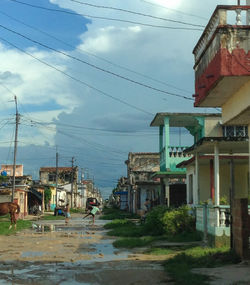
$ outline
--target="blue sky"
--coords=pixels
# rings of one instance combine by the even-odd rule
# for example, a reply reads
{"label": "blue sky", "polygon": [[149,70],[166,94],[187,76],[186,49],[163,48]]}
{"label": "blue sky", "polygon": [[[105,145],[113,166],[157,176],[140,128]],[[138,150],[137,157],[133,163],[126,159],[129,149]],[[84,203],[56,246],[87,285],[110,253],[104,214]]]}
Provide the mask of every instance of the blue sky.
{"label": "blue sky", "polygon": [[[158,152],[158,130],[149,126],[157,112],[214,112],[213,109],[194,109],[192,101],[177,97],[132,83],[131,80],[150,86],[156,89],[192,98],[194,87],[193,59],[192,50],[202,31],[178,30],[148,27],[137,24],[78,16],[29,7],[10,0],[1,0],[0,5],[0,24],[14,32],[0,28],[0,130],[1,134],[0,145],[1,163],[12,163],[13,156],[14,110],[13,95],[18,97],[18,107],[21,117],[19,132],[17,162],[24,164],[24,172],[38,179],[39,167],[55,165],[55,154],[57,145],[60,166],[69,166],[72,156],[76,159],[75,163],[80,168],[88,169],[89,176],[94,178],[96,185],[107,195],[115,185],[120,176],[126,175],[125,161],[129,152]],[[217,4],[235,4],[237,1],[207,1],[191,0],[187,1],[181,0],[106,0],[105,5],[199,25],[205,25]],[[188,26],[107,9],[100,9],[75,3],[69,0],[19,0],[29,4],[98,17],[114,18],[156,25],[179,27]],[[90,64],[129,79],[129,81],[91,67]],[[185,132],[181,139],[184,144],[191,144],[190,139]],[[174,130],[172,143],[179,143],[178,131]],[[98,5],[104,5],[103,1],[99,0],[86,1]],[[19,37],[16,32],[31,39],[32,41]],[[34,42],[35,41],[52,48],[50,50]]]}

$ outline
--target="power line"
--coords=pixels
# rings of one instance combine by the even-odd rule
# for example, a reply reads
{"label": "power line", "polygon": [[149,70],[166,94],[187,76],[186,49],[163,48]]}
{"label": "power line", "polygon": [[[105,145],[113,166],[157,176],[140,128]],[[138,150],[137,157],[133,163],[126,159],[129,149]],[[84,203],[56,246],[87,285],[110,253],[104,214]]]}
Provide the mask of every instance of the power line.
{"label": "power line", "polygon": [[48,49],[65,56],[76,61],[80,62],[93,68],[109,74],[111,75],[130,82],[143,87],[159,92],[165,94],[193,101],[193,99],[179,94],[174,93],[159,89],[154,87],[137,81],[119,74],[113,72],[97,66],[71,55],[53,48],[47,45],[32,39],[26,36],[7,27],[0,24],[0,27],[8,31],[26,39],[32,42]]}
{"label": "power line", "polygon": [[7,43],[11,46],[26,54],[35,59],[41,63],[57,71],[76,82],[77,82],[82,85],[86,86],[91,89],[92,89],[98,93],[99,93],[111,99],[130,107],[146,114],[151,115],[155,115],[141,108],[131,104],[125,101],[107,93],[79,79],[74,77],[60,69],[40,59],[18,47],[4,38],[0,37],[1,40]]}
{"label": "power line", "polygon": [[198,18],[204,20],[208,20],[207,18],[193,14],[184,12],[179,10],[163,6],[163,5],[158,4],[150,2],[151,1],[140,0],[140,1],[151,5],[154,6],[162,8],[175,12],[185,15]]}
{"label": "power line", "polygon": [[160,80],[131,69],[132,68],[125,67],[119,64],[113,62],[97,55],[89,52],[81,48],[77,47],[74,46],[50,34],[24,22],[4,12],[0,11],[0,15],[1,14],[19,23],[43,34],[71,48],[78,50],[82,53],[84,53],[90,56],[94,57],[107,63],[114,66],[127,71],[151,80],[156,82],[167,86],[183,92],[188,93],[190,94],[191,92]]}
{"label": "power line", "polygon": [[41,9],[49,11],[56,12],[64,13],[76,16],[81,16],[89,18],[105,20],[115,21],[133,24],[150,27],[156,28],[160,28],[178,30],[182,30],[199,31],[203,31],[203,29],[197,28],[193,28],[177,27],[165,26],[149,24],[138,22],[128,20],[124,20],[115,18],[110,18],[106,17],[96,16],[85,14],[81,14],[74,12],[67,11],[63,10],[48,8],[41,6],[31,4],[16,0],[8,0],[19,4],[20,4],[35,8]]}
{"label": "power line", "polygon": [[108,6],[97,5],[84,2],[77,0],[68,0],[79,4],[88,6],[96,8],[108,9],[123,12],[128,13],[145,17],[149,17],[155,19],[181,24],[186,25],[198,27],[206,27],[203,25],[195,24],[171,19],[154,16],[152,15],[139,12],[137,12],[125,9],[112,7]]}

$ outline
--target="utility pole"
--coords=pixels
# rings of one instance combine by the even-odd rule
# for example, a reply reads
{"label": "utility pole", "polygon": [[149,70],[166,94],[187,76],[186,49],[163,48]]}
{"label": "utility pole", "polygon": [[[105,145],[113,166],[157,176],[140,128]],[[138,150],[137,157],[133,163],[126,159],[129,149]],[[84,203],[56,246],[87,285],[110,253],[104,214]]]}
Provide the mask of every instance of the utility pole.
{"label": "utility pole", "polygon": [[58,155],[57,146],[56,149],[56,209],[58,206]]}
{"label": "utility pole", "polygon": [[72,162],[71,160],[72,165],[71,178],[71,208],[73,208],[73,190],[74,176],[74,157],[72,157]]}
{"label": "utility pole", "polygon": [[16,166],[16,162],[17,146],[18,129],[19,119],[20,119],[17,106],[17,98],[15,95],[14,97],[16,108],[16,123],[15,136],[14,151],[14,155],[13,172],[13,177],[12,194],[12,202],[14,201],[15,185]]}

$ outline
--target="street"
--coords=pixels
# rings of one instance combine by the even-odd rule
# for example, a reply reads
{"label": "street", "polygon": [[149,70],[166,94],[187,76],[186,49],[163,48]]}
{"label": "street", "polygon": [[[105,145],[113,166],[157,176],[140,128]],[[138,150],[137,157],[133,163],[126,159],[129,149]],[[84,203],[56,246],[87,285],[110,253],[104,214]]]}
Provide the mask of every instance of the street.
{"label": "street", "polygon": [[69,225],[65,226],[64,220],[48,221],[38,221],[33,223],[33,229],[23,231],[11,236],[2,236],[0,239],[0,284],[87,284],[85,285],[96,284],[108,285],[117,284],[171,284],[168,280],[167,275],[160,263],[162,258],[158,256],[148,255],[133,252],[116,250],[112,245],[113,239],[106,236],[103,226],[107,221],[97,220],[95,226],[90,225],[88,220],[82,221],[81,216],[74,216]]}

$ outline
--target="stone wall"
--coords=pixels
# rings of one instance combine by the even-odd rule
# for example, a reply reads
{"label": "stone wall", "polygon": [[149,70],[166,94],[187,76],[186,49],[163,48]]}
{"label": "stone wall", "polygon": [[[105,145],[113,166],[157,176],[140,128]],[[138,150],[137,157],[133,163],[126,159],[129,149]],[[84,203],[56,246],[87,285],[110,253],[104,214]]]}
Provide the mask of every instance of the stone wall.
{"label": "stone wall", "polygon": [[232,211],[233,217],[233,246],[236,253],[238,255],[243,259],[250,259],[249,237],[250,232],[249,228],[250,224],[250,219],[248,213],[248,199],[234,199],[233,206],[233,213]]}

